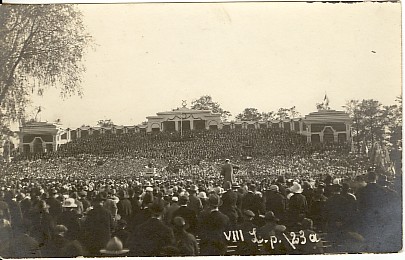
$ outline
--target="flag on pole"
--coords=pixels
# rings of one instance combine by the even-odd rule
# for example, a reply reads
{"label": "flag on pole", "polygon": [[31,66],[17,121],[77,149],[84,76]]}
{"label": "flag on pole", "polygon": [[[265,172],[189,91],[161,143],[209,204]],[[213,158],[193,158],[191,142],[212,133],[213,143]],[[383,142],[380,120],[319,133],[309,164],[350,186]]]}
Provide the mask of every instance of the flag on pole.
{"label": "flag on pole", "polygon": [[326,94],[325,93],[324,100],[324,104],[326,108],[329,104],[329,100]]}

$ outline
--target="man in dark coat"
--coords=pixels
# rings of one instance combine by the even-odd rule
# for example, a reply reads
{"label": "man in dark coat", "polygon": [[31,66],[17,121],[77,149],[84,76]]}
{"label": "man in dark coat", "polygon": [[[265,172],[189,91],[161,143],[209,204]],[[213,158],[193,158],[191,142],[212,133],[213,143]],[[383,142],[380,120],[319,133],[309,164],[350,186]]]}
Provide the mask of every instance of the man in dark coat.
{"label": "man in dark coat", "polygon": [[189,195],[189,202],[187,206],[189,209],[193,210],[196,214],[197,215],[203,210],[203,206],[201,201],[200,198],[197,197],[198,187],[195,185],[190,185],[192,186],[188,189]]}
{"label": "man in dark coat", "polygon": [[94,201],[94,209],[90,210],[87,216],[84,226],[86,230],[86,237],[87,247],[90,254],[97,257],[100,253],[99,252],[107,243],[110,240],[113,229],[113,220],[110,212],[103,207],[103,203],[107,197],[102,191],[101,193],[97,195]]}
{"label": "man in dark coat", "polygon": [[218,208],[222,203],[218,195],[214,194],[211,194],[208,199],[208,202],[210,206],[210,210],[203,213],[201,217],[200,234],[201,241],[200,242],[200,254],[205,256],[220,255],[225,255],[227,248],[224,232],[229,229],[229,218],[224,214],[220,212]]}
{"label": "man in dark coat", "polygon": [[130,199],[129,201],[129,196],[127,191],[125,190],[120,190],[118,193],[119,197],[119,201],[117,204],[117,213],[122,217],[120,218],[128,222],[130,221],[132,214],[132,207]]}
{"label": "man in dark coat", "polygon": [[79,199],[82,204],[83,204],[83,208],[84,212],[86,212],[88,208],[92,207],[91,206],[91,203],[89,201],[86,197],[87,197],[87,192],[83,190],[84,191],[80,191],[78,194],[80,198],[81,199]]}
{"label": "man in dark coat", "polygon": [[266,211],[272,211],[275,215],[275,216],[281,220],[284,220],[285,218],[286,211],[287,207],[286,198],[279,191],[279,187],[276,185],[271,185],[269,189],[264,194],[265,205]]}
{"label": "man in dark coat", "polygon": [[225,183],[228,182],[233,183],[234,181],[233,167],[229,159],[226,159],[224,165],[222,165],[221,170],[221,176],[223,176],[223,181],[225,187]]}
{"label": "man in dark coat", "polygon": [[261,221],[258,216],[261,215],[265,213],[264,204],[264,200],[260,194],[256,192],[256,185],[254,184],[250,184],[248,193],[243,197],[242,204],[242,209],[245,210],[250,210],[254,213],[256,217],[254,221],[255,225],[260,225]]}
{"label": "man in dark coat", "polygon": [[362,221],[359,225],[359,232],[366,240],[370,252],[398,252],[401,248],[401,207],[399,206],[401,203],[400,196],[377,184],[377,174],[374,172],[369,172],[367,176],[367,184],[364,188],[360,189],[356,195],[358,199],[359,212],[360,216],[358,219]]}
{"label": "man in dark coat", "polygon": [[324,189],[325,185],[323,183],[319,183],[312,197],[312,200],[310,204],[311,205],[309,209],[309,217],[310,217],[314,224],[318,229],[325,230],[326,225],[325,224],[324,218],[325,210],[324,211],[325,204],[328,198],[324,195]]}
{"label": "man in dark coat", "polygon": [[173,219],[173,215],[175,211],[181,207],[178,204],[178,197],[173,197],[172,196],[170,205],[166,207],[166,208],[163,219],[165,224],[167,225],[171,225]]}
{"label": "man in dark coat", "polygon": [[6,193],[5,198],[6,203],[8,204],[10,215],[12,228],[15,232],[22,229],[23,221],[22,216],[22,212],[20,206],[20,204],[15,200],[16,196],[15,192],[16,191],[12,190],[8,192],[10,193]]}
{"label": "man in dark coat", "polygon": [[197,216],[194,210],[191,209],[187,207],[187,205],[189,201],[188,197],[183,195],[184,196],[180,196],[179,201],[179,203],[180,207],[173,214],[173,219],[178,216],[182,217],[185,221],[186,223],[185,230],[190,233],[194,235],[196,235],[198,222],[197,221]]}
{"label": "man in dark coat", "polygon": [[230,221],[230,229],[235,229],[237,224],[238,218],[239,217],[236,204],[237,204],[238,196],[236,192],[231,189],[231,183],[227,182],[225,186],[225,193],[221,195],[223,196],[221,198],[223,202],[222,206],[219,209],[222,213],[228,216]]}
{"label": "man in dark coat", "polygon": [[294,182],[292,188],[291,186],[290,190],[293,194],[290,198],[288,204],[288,219],[289,227],[293,229],[298,228],[299,228],[299,224],[302,219],[306,217],[306,215],[308,212],[308,206],[307,201],[304,195],[301,194],[303,191],[300,184],[295,182]]}
{"label": "man in dark coat", "polygon": [[243,235],[243,242],[242,240],[238,241],[237,246],[237,255],[248,256],[253,255],[257,255],[259,252],[258,243],[253,242],[251,238],[252,237],[251,232],[253,232],[258,227],[256,225],[252,223],[253,220],[255,216],[253,212],[249,210],[245,210],[243,213],[242,218],[242,222],[238,225],[237,230],[241,231]]}
{"label": "man in dark coat", "polygon": [[80,217],[76,210],[78,205],[74,203],[76,201],[72,198],[67,198],[63,203],[62,208],[63,206],[63,211],[59,216],[56,221],[58,225],[62,225],[66,227],[67,229],[66,234],[66,238],[70,240],[78,240],[81,233],[81,224],[79,219]]}
{"label": "man in dark coat", "polygon": [[41,200],[36,203],[34,208],[30,211],[30,215],[29,220],[31,221],[31,225],[30,234],[32,234],[33,238],[38,242],[40,247],[46,246],[50,239],[52,234],[52,231],[55,225],[55,221],[53,219],[50,215],[48,210],[49,208],[45,201]]}
{"label": "man in dark coat", "polygon": [[346,225],[347,221],[346,219],[348,207],[348,203],[344,197],[340,194],[342,186],[339,184],[332,184],[330,191],[330,195],[325,203],[324,212],[326,227],[326,231],[331,234],[335,233],[340,231],[341,227]]}
{"label": "man in dark coat", "polygon": [[130,233],[128,238],[127,245],[130,251],[129,254],[131,256],[159,256],[162,251],[167,247],[175,245],[175,240],[174,235],[172,229],[166,226],[161,220],[164,208],[162,204],[156,203],[152,203],[149,208],[149,210],[151,213],[151,217],[145,222],[137,227]]}
{"label": "man in dark coat", "polygon": [[49,194],[49,198],[46,201],[49,206],[49,212],[52,218],[56,221],[56,220],[61,213],[62,211],[62,205],[60,201],[61,200],[56,199],[57,190],[52,188]]}
{"label": "man in dark coat", "polygon": [[1,257],[18,258],[38,258],[42,257],[41,248],[38,242],[34,238],[29,235],[29,229],[26,224],[25,227],[22,231],[15,234],[14,238],[10,240],[7,246],[6,254]]}
{"label": "man in dark coat", "polygon": [[56,225],[54,229],[54,234],[47,247],[43,251],[43,255],[50,258],[63,257],[61,253],[62,248],[66,247],[70,241],[65,237],[65,235],[68,230],[64,225]]}

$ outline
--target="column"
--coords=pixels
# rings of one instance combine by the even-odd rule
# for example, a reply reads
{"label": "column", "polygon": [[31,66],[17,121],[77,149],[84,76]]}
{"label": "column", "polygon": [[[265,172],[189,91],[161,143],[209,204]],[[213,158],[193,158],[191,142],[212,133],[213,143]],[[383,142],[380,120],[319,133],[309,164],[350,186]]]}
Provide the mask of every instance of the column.
{"label": "column", "polygon": [[20,139],[19,146],[19,152],[22,153],[23,153],[24,149],[23,151],[24,147],[23,149],[24,145],[23,138],[23,134],[20,133],[19,136],[19,141]]}
{"label": "column", "polygon": [[175,120],[174,123],[175,121],[175,131],[180,131],[179,126],[179,120]]}
{"label": "column", "polygon": [[194,126],[193,121],[194,121],[191,117],[190,122],[190,130],[194,130]]}
{"label": "column", "polygon": [[[57,140],[57,135],[53,135],[53,144],[52,142],[53,147],[53,151],[56,151],[57,143],[58,143]],[[46,148],[46,143],[45,146]]]}
{"label": "column", "polygon": [[346,129],[346,140],[349,141],[351,140],[351,125],[347,123],[345,123]]}
{"label": "column", "polygon": [[29,145],[30,147],[30,153],[33,153],[34,152],[33,143],[32,141]]}
{"label": "column", "polygon": [[338,132],[334,132],[334,143],[338,143]]}
{"label": "column", "polygon": [[307,130],[306,128],[307,136],[307,143],[311,143],[312,139],[311,141],[311,125],[307,125]]}
{"label": "column", "polygon": [[319,133],[320,139],[320,143],[324,143],[323,142],[324,133],[322,132]]}

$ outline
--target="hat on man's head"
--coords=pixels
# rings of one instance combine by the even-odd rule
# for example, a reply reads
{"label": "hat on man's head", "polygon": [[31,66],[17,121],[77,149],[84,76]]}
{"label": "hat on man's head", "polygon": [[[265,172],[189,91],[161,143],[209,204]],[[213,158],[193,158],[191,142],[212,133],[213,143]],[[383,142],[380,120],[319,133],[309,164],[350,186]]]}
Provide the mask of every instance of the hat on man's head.
{"label": "hat on man's head", "polygon": [[186,225],[186,223],[183,217],[179,216],[176,216],[173,220],[173,225],[176,227],[182,227]]}
{"label": "hat on man's head", "polygon": [[317,186],[319,188],[325,188],[326,184],[325,186],[325,183],[321,182],[319,182]]}
{"label": "hat on man's head", "polygon": [[118,238],[116,237],[112,237],[108,242],[105,248],[100,250],[100,253],[105,254],[114,255],[118,255],[123,254],[129,252],[129,249],[125,249],[124,250],[122,241]]}
{"label": "hat on man's head", "polygon": [[56,225],[54,228],[54,232],[57,234],[64,233],[68,231],[67,227],[63,225]]}
{"label": "hat on man's head", "polygon": [[280,233],[285,232],[287,228],[285,227],[287,226],[281,225],[277,225],[274,227],[274,231],[277,233]]}
{"label": "hat on man's head", "polygon": [[83,197],[87,196],[87,192],[83,190],[79,192],[78,195],[82,197]]}
{"label": "hat on man's head", "polygon": [[181,195],[179,198],[179,203],[180,205],[184,205],[188,203],[189,201],[189,197],[185,195]]}
{"label": "hat on man's head", "polygon": [[272,212],[274,211],[269,211],[264,215],[260,215],[260,217],[264,218],[266,220],[272,221],[276,222],[280,220],[279,219],[275,217],[274,213]]}
{"label": "hat on man's head", "polygon": [[279,176],[277,180],[278,183],[285,183],[286,182],[285,177],[286,176]]}
{"label": "hat on man's head", "polygon": [[251,217],[255,217],[255,214],[250,210],[244,210],[243,213],[245,216]]}
{"label": "hat on man's head", "polygon": [[230,162],[230,159],[225,159],[225,162]]}
{"label": "hat on man's head", "polygon": [[153,188],[149,186],[147,187],[146,187],[145,191],[148,192],[153,192]]}
{"label": "hat on man's head", "polygon": [[279,192],[279,187],[276,185],[271,185],[269,188],[270,191]]}
{"label": "hat on man's head", "polygon": [[304,218],[301,223],[302,228],[305,229],[313,229],[313,222],[312,220],[308,218]]}
{"label": "hat on man's head", "polygon": [[192,185],[188,188],[189,191],[193,191],[198,192],[198,188],[197,185],[194,184]]}
{"label": "hat on man's head", "polygon": [[178,197],[174,196],[172,198],[173,203],[174,202],[178,202],[179,201]]}
{"label": "hat on man's head", "polygon": [[62,207],[65,208],[75,208],[79,206],[76,204],[74,199],[72,198],[67,198],[69,199],[65,199],[63,202]]}
{"label": "hat on man's head", "polygon": [[203,199],[204,199],[204,200],[208,198],[206,194],[206,192],[202,191],[198,193],[200,194],[197,195],[198,198]]}
{"label": "hat on man's head", "polygon": [[217,207],[221,206],[223,202],[222,201],[219,196],[215,194],[211,194],[208,198],[208,201],[209,205],[214,206],[212,207]]}
{"label": "hat on man's head", "polygon": [[303,191],[303,190],[300,184],[296,182],[294,182],[292,186],[288,189],[293,193],[302,193]]}
{"label": "hat on man's head", "polygon": [[163,213],[164,209],[164,207],[162,203],[158,202],[154,202],[150,204],[149,209],[152,214],[154,214],[159,215]]}

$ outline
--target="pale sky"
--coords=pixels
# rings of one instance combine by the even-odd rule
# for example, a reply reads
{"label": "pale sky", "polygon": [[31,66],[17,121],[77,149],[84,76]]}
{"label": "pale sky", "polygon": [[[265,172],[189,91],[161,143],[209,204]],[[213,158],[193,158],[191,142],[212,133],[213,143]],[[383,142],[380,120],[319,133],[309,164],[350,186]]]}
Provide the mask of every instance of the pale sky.
{"label": "pale sky", "polygon": [[261,112],[274,111],[281,107],[295,107],[303,116],[315,110],[315,104],[322,101],[326,92],[330,100],[330,108],[340,110],[348,99],[376,99],[386,105],[394,103],[395,97],[401,93],[401,7],[399,3],[359,3],[355,4],[291,3],[234,3],[194,4],[145,4],[81,5],[86,25],[97,46],[94,50],[89,50],[84,63],[88,70],[83,76],[84,97],[74,96],[62,101],[57,90],[49,89],[43,97],[35,97],[32,107],[42,106],[41,120],[53,121],[60,118],[65,127],[78,127],[84,124],[95,125],[99,119],[112,119],[115,124],[134,125],[146,121],[146,117],[181,106],[181,100],[192,101],[207,93],[235,116],[247,107],[255,107]]}

